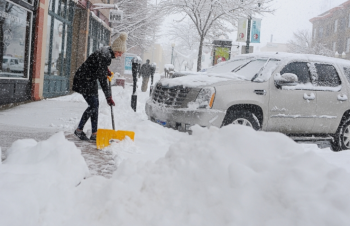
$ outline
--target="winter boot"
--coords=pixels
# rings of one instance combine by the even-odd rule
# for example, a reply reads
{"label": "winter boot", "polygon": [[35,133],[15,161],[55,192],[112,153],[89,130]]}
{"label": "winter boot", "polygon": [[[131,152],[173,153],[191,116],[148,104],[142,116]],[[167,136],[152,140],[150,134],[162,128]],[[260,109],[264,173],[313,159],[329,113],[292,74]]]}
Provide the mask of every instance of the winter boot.
{"label": "winter boot", "polygon": [[85,133],[82,131],[75,130],[74,134],[81,140],[89,140]]}

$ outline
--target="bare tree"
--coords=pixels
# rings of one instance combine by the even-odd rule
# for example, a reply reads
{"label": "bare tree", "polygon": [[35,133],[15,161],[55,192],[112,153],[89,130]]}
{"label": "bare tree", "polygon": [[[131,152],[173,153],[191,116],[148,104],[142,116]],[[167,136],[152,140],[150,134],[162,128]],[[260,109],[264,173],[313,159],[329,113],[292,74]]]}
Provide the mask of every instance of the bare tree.
{"label": "bare tree", "polygon": [[176,23],[172,24],[167,34],[171,40],[177,41],[176,42],[176,46],[180,47],[181,50],[192,50],[199,47],[198,46],[200,41],[200,38],[197,31],[195,26],[191,21],[187,20],[186,20],[179,23],[175,22]]}
{"label": "bare tree", "polygon": [[183,18],[188,17],[193,23],[199,35],[199,47],[197,63],[197,71],[201,70],[201,60],[203,44],[205,39],[210,31],[217,32],[226,32],[230,29],[229,25],[236,26],[237,19],[241,17],[246,17],[265,12],[271,12],[267,4],[273,1],[271,0],[175,0],[177,1],[169,0],[163,0],[160,4],[164,10],[165,10],[169,13],[180,14],[184,16]]}
{"label": "bare tree", "polygon": [[128,32],[128,49],[135,47],[145,50],[154,43],[160,24],[159,21],[161,21],[164,15],[162,10],[153,4],[151,0],[116,0],[115,2],[118,6],[124,13],[123,18],[123,22],[112,26],[117,31],[113,34],[112,39],[118,37],[120,32]]}
{"label": "bare tree", "polygon": [[292,53],[309,54],[321,55],[326,56],[333,57],[334,55],[333,51],[327,48],[325,44],[316,41],[312,43],[312,37],[309,31],[307,30],[299,30],[293,34],[293,40],[288,41],[288,47],[289,49]]}

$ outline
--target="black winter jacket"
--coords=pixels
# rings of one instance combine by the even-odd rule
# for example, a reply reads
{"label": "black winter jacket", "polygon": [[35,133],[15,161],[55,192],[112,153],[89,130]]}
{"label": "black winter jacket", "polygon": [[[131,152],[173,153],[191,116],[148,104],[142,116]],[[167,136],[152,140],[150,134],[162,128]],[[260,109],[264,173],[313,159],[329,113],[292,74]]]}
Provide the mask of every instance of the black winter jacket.
{"label": "black winter jacket", "polygon": [[75,74],[73,82],[73,91],[77,92],[84,95],[91,96],[98,96],[98,85],[97,80],[99,80],[101,86],[104,93],[107,98],[111,96],[107,81],[108,71],[108,67],[111,63],[111,59],[115,57],[111,47],[105,46],[97,50],[92,54],[88,58],[78,69]]}

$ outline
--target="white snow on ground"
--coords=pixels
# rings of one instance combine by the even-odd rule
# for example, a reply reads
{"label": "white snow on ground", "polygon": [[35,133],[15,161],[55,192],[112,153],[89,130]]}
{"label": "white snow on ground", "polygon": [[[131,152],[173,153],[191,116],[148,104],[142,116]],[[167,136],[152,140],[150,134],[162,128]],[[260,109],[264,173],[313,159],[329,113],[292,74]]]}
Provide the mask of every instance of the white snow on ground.
{"label": "white snow on ground", "polygon": [[[46,141],[37,143],[32,140],[17,141],[11,148],[7,159],[0,167],[0,194],[0,220],[7,225],[129,225],[137,226],[178,225],[204,226],[208,225],[301,225],[305,226],[324,225],[348,225],[350,218],[350,174],[343,169],[328,163],[312,151],[307,151],[282,134],[258,132],[246,127],[232,125],[221,129],[214,128],[208,129],[196,127],[192,136],[185,136],[178,142],[171,144],[166,155],[154,162],[136,162],[131,159],[123,161],[111,179],[95,176],[82,180],[87,173],[87,168],[77,150],[72,143],[64,140],[62,133],[57,134]],[[79,179],[83,181],[78,186]]]}
{"label": "white snow on ground", "polygon": [[[231,125],[221,129],[195,127],[192,136],[169,129],[148,121],[144,111],[144,106],[149,94],[138,92],[138,108],[136,114],[130,107],[131,87],[127,86],[125,90],[120,87],[113,87],[113,98],[116,103],[114,110],[117,129],[126,129],[136,131],[135,143],[128,139],[102,150],[114,153],[118,168],[111,179],[89,175],[86,164],[74,144],[66,140],[61,132],[44,141],[24,140],[16,141],[8,151],[6,160],[0,164],[0,225],[109,225],[156,226],[189,225],[193,226],[218,225],[285,226],[292,225],[315,226],[329,225],[346,226],[350,220],[350,151],[335,153],[328,149],[318,149],[316,145],[297,144],[287,137],[278,133],[257,132],[245,127]],[[65,131],[70,131],[75,128],[86,105],[80,95],[74,94],[69,96],[28,104],[3,112],[0,118],[0,123],[10,122],[34,126],[40,122],[42,126],[62,122],[63,127],[53,127]],[[111,128],[110,110],[101,92],[99,128]],[[45,107],[54,105],[57,111],[50,119],[45,114]],[[26,109],[33,112],[33,104],[43,111],[38,111],[36,117],[25,116]],[[84,130],[91,129],[89,123]],[[76,110],[73,106],[80,106]]]}

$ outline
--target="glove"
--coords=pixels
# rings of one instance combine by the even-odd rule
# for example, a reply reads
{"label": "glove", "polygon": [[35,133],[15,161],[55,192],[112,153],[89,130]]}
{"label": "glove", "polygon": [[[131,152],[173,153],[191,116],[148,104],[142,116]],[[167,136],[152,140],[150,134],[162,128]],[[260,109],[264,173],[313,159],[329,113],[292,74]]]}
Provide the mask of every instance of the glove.
{"label": "glove", "polygon": [[108,69],[108,75],[107,76],[111,77],[112,76],[112,72]]}
{"label": "glove", "polygon": [[113,97],[108,97],[107,100],[108,105],[110,106],[114,105],[112,106],[115,106],[115,104],[112,98]]}

